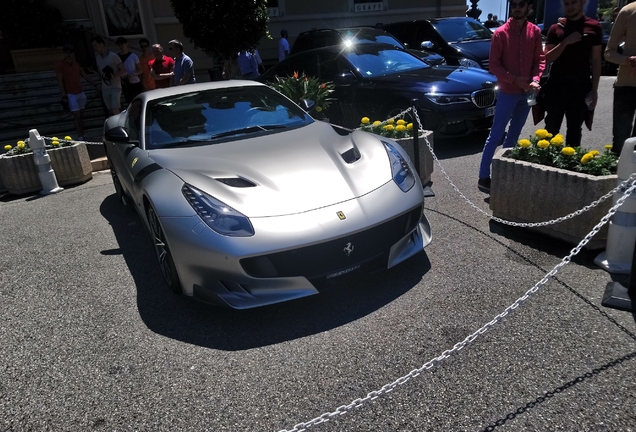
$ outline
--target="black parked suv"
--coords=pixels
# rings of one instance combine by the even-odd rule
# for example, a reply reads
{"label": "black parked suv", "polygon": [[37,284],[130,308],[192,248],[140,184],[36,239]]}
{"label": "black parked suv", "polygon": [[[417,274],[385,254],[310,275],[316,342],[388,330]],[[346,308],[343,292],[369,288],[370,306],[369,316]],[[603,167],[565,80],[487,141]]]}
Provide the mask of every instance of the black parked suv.
{"label": "black parked suv", "polygon": [[350,46],[354,44],[382,43],[392,45],[401,49],[405,49],[431,66],[437,66],[446,64],[444,57],[434,52],[420,49],[409,49],[393,36],[382,29],[371,27],[356,27],[352,28],[332,29],[315,29],[301,33],[297,37],[291,49],[290,55],[311,49],[339,45]]}
{"label": "black parked suv", "polygon": [[443,56],[448,64],[469,67],[478,67],[488,70],[489,62],[489,56],[492,34],[491,30],[473,18],[463,17],[452,17],[391,23],[380,27],[394,36],[409,48],[420,48],[435,52]]}

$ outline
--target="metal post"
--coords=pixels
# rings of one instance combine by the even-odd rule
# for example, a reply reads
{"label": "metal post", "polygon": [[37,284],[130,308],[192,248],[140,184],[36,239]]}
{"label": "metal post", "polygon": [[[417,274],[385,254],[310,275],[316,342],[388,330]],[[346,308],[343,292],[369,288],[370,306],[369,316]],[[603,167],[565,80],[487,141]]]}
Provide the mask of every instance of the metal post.
{"label": "metal post", "polygon": [[59,187],[55,175],[54,171],[51,167],[50,158],[46,150],[44,141],[41,137],[36,129],[29,130],[29,146],[33,152],[33,158],[38,170],[38,174],[42,187],[40,194],[45,195],[59,192],[63,190],[63,188]]}
{"label": "metal post", "polygon": [[418,121],[417,111],[417,105],[418,99],[416,98],[411,100],[412,104],[413,116],[413,143],[414,163],[418,176],[420,176],[420,165],[419,142],[419,134],[420,126]]}

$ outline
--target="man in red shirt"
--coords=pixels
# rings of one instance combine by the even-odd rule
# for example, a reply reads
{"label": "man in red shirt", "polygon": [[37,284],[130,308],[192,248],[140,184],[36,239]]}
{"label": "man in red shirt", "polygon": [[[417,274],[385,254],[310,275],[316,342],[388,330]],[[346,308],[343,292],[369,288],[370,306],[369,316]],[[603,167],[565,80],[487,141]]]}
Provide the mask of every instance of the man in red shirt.
{"label": "man in red shirt", "polygon": [[[492,38],[489,59],[490,72],[497,77],[499,89],[492,128],[485,144],[480,165],[478,187],[483,192],[490,193],[490,167],[496,147],[503,142],[503,147],[514,147],[527,118],[530,108],[527,101],[527,92],[534,96],[539,90],[539,79],[545,67],[540,29],[535,25],[527,21],[527,16],[531,8],[531,1],[523,0],[510,0],[510,17],[506,23],[496,29]],[[508,133],[504,132],[508,125]]]}
{"label": "man in red shirt", "polygon": [[[567,123],[566,142],[567,146],[580,146],[582,135],[582,125],[589,111],[595,108],[598,98],[598,88],[601,72],[603,34],[600,23],[584,15],[584,0],[563,0],[565,18],[559,18],[558,22],[550,27],[545,48],[546,54],[546,62],[552,62],[549,79],[543,88],[544,97],[543,102],[547,111],[545,123],[547,131],[555,135],[559,132],[564,116]],[[589,105],[585,102],[588,96]]]}
{"label": "man in red shirt", "polygon": [[170,87],[174,69],[174,61],[172,58],[165,56],[162,46],[159,44],[155,44],[152,48],[153,54],[155,55],[155,59],[148,62],[150,69],[151,75],[155,81],[155,88],[165,88]]}
{"label": "man in red shirt", "polygon": [[74,119],[74,124],[80,141],[84,140],[84,129],[83,112],[86,105],[86,96],[83,91],[80,77],[83,77],[87,82],[92,84],[99,90],[97,84],[92,82],[88,76],[74,58],[74,47],[70,43],[63,46],[64,58],[56,64],[55,69],[58,83],[62,96],[62,104],[67,105],[72,114]]}

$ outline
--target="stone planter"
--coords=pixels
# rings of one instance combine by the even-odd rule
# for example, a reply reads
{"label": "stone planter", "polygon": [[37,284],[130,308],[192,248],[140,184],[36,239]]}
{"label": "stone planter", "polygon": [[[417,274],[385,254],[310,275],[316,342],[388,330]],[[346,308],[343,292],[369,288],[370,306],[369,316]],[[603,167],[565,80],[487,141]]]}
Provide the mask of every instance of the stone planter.
{"label": "stone planter", "polygon": [[[419,137],[419,156],[420,160],[419,167],[420,178],[423,185],[425,186],[430,182],[434,167],[434,161],[431,153],[426,143],[426,138],[431,143],[431,147],[434,147],[433,132],[431,131],[425,131],[424,134]],[[414,153],[413,138],[404,138],[395,140],[407,153],[415,165]]]}
{"label": "stone planter", "polygon": [[[47,152],[51,160],[51,166],[55,173],[59,185],[64,186],[82,183],[92,179],[92,166],[85,143],[78,143],[71,146],[48,150]],[[42,189],[37,167],[34,162],[32,153],[12,156],[0,155],[0,181],[10,194],[21,195],[36,192]]]}
{"label": "stone planter", "polygon": [[[492,164],[492,179],[490,195],[490,207],[494,216],[507,220],[518,222],[540,222],[554,219],[571,213],[584,207],[616,187],[617,183],[617,175],[594,176],[507,158],[509,149],[500,149],[495,154]],[[548,226],[530,229],[573,244],[578,244],[591,230],[609,210],[614,201],[610,198],[592,209],[569,220]],[[586,249],[601,249],[606,247],[608,228],[607,223],[592,239],[586,246]]]}
{"label": "stone planter", "polygon": [[55,64],[63,58],[63,52],[62,47],[49,48],[39,48],[12,50],[10,51],[16,72],[19,73],[43,71],[49,71],[54,69]]}

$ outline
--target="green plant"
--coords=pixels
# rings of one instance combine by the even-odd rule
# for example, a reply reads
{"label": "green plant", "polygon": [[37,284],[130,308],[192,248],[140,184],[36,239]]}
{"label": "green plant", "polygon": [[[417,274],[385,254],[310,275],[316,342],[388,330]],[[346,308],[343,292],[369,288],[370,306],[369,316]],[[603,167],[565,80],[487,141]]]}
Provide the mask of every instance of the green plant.
{"label": "green plant", "polygon": [[238,52],[255,48],[264,37],[270,37],[267,28],[268,20],[267,0],[258,0],[234,2],[225,0],[170,0],[175,16],[181,23],[184,35],[198,48],[222,61],[235,58]]}
{"label": "green plant", "polygon": [[560,134],[553,136],[544,129],[539,129],[528,139],[520,139],[516,146],[511,149],[509,157],[515,159],[563,169],[597,176],[615,174],[617,169],[618,157],[611,151],[612,145],[604,145],[605,151],[602,153],[597,150],[589,150],[578,147],[572,147],[564,146],[564,137]]}
{"label": "green plant", "polygon": [[65,30],[62,14],[57,8],[48,4],[46,0],[3,0],[3,12],[0,16],[0,31],[5,42],[10,49],[45,48],[60,45],[64,39]]}
{"label": "green plant", "polygon": [[[32,153],[32,149],[28,146],[28,139],[18,141],[14,147],[8,144],[4,146],[7,156],[12,156],[16,155]],[[71,146],[74,142],[70,136],[66,136],[61,140],[56,137],[48,138],[44,138],[47,142],[45,145],[46,149],[52,149]]]}
{"label": "green plant", "polygon": [[268,83],[268,85],[283,94],[296,103],[300,103],[302,99],[307,99],[312,100],[315,104],[315,110],[319,113],[328,108],[335,99],[330,96],[333,92],[335,87],[332,82],[327,82],[321,83],[316,77],[309,77],[304,74],[299,75],[297,71],[292,76],[284,77],[275,76],[276,82],[272,83]]}
{"label": "green plant", "polygon": [[393,120],[395,119],[390,119],[383,121],[378,120],[373,122],[372,123],[368,117],[362,117],[361,122],[360,129],[369,132],[379,135],[394,139],[413,137],[413,123],[407,123],[404,119]]}

